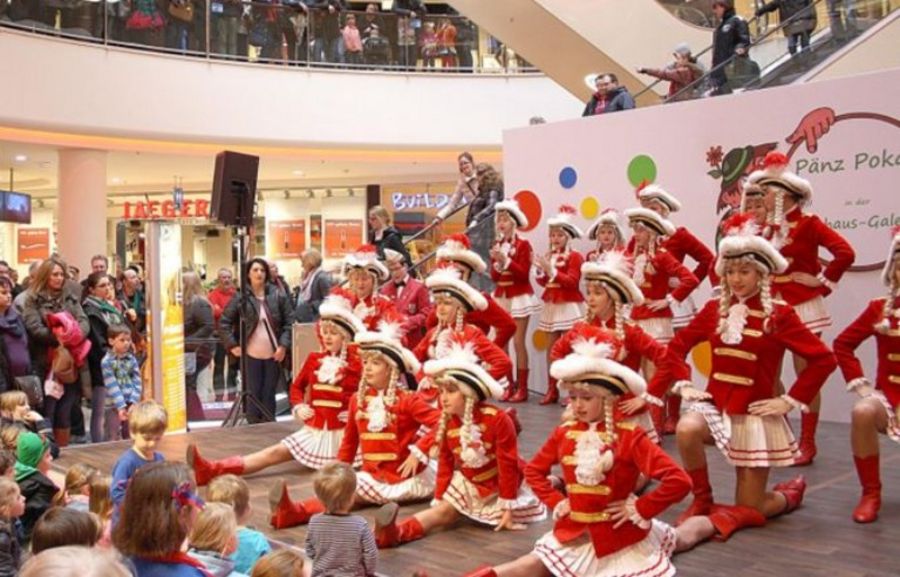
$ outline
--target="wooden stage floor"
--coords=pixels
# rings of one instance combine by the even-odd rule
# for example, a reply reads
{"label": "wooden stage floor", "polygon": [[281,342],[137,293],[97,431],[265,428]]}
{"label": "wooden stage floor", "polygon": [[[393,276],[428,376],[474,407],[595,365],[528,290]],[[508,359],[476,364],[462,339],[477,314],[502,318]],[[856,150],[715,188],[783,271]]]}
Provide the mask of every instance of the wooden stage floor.
{"label": "wooden stage floor", "polygon": [[[819,454],[814,465],[803,469],[783,469],[773,471],[774,483],[802,472],[810,483],[803,507],[787,517],[771,521],[766,528],[746,530],[725,543],[707,543],[674,559],[679,575],[694,577],[773,577],[777,576],[884,577],[900,575],[897,548],[900,538],[900,451],[894,443],[882,440],[882,477],[885,498],[880,521],[866,526],[856,525],[849,517],[860,493],[849,449],[849,426],[822,422],[819,431]],[[485,563],[497,564],[529,552],[534,542],[552,526],[549,520],[521,532],[496,534],[487,529],[465,521],[452,531],[444,532],[394,550],[381,551],[378,570],[383,576],[409,576],[417,569],[426,569],[431,577],[454,577]],[[237,453],[248,453],[276,442],[295,429],[291,422],[230,429],[211,429],[164,438],[160,450],[168,459],[183,460],[188,441],[199,442],[205,456],[218,458]],[[277,479],[286,478],[293,498],[312,496],[311,472],[290,462],[246,478],[250,484],[254,525],[275,541],[303,548],[305,527],[276,531],[268,526],[267,491]],[[519,406],[520,418],[526,429],[520,437],[520,449],[526,458],[534,453],[557,421],[560,409],[541,407],[535,401]],[[67,449],[53,467],[60,472],[82,460],[108,472],[128,443],[121,442]],[[733,471],[715,449],[707,450],[717,499],[732,503]],[[687,504],[687,499],[662,516],[670,523]],[[400,515],[408,515],[426,505],[403,506]],[[664,446],[674,455],[674,440],[667,436]],[[360,513],[371,520],[372,508]]]}

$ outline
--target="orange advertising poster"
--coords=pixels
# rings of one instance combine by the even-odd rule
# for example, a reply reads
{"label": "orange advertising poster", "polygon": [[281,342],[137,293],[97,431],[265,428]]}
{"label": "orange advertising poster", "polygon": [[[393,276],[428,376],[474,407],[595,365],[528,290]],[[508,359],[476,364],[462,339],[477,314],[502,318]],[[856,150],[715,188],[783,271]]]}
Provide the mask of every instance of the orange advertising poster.
{"label": "orange advertising poster", "polygon": [[328,258],[340,258],[352,253],[363,244],[363,221],[356,219],[325,220],[325,256]]}
{"label": "orange advertising poster", "polygon": [[18,251],[18,261],[22,263],[28,263],[42,261],[50,257],[49,236],[49,228],[19,228],[17,245]]}
{"label": "orange advertising poster", "polygon": [[272,221],[268,222],[267,250],[268,256],[273,259],[299,258],[306,247],[306,225],[305,220],[290,220],[286,221]]}

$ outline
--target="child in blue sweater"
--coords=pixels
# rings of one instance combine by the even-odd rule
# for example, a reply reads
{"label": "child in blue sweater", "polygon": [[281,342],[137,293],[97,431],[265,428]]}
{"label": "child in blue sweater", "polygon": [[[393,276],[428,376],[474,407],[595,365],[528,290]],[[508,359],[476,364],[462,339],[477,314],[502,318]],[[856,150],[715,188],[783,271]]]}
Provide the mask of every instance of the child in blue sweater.
{"label": "child in blue sweater", "polygon": [[209,483],[206,494],[207,502],[219,502],[227,504],[232,507],[237,521],[237,549],[231,556],[231,560],[235,562],[234,570],[241,573],[250,574],[259,559],[271,551],[271,547],[264,534],[246,525],[251,516],[252,510],[250,502],[249,488],[245,480],[233,474],[227,474],[215,478]]}
{"label": "child in blue sweater", "polygon": [[167,427],[168,417],[164,407],[152,400],[147,400],[134,405],[128,418],[129,429],[133,442],[133,446],[120,456],[113,468],[112,475],[111,498],[116,511],[113,522],[115,527],[119,507],[124,499],[128,482],[138,469],[147,464],[164,460],[163,456],[155,450]]}
{"label": "child in blue sweater", "polygon": [[101,362],[101,370],[106,391],[105,408],[105,440],[110,441],[123,439],[122,424],[128,420],[128,409],[141,400],[142,386],[140,365],[132,350],[131,331],[126,325],[110,325],[106,331],[110,347]]}

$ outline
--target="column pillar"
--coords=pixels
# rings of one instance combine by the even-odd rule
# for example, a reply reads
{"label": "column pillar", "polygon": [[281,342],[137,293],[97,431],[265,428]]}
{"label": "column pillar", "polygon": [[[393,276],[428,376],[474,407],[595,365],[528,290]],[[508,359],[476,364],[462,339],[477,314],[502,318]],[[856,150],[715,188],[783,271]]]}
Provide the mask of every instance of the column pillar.
{"label": "column pillar", "polygon": [[58,202],[57,206],[58,250],[67,263],[79,267],[83,278],[90,273],[90,258],[97,254],[106,254],[107,218],[107,151],[80,149],[60,149],[58,153]]}

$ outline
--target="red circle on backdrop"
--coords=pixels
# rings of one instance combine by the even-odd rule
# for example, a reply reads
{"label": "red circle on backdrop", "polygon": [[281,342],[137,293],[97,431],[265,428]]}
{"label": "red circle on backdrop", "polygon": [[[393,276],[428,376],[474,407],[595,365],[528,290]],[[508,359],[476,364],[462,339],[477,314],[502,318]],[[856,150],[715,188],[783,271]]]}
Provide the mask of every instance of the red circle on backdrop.
{"label": "red circle on backdrop", "polygon": [[526,216],[529,222],[528,226],[520,230],[527,232],[534,229],[540,221],[542,214],[542,208],[540,200],[536,194],[529,190],[521,190],[513,196]]}

